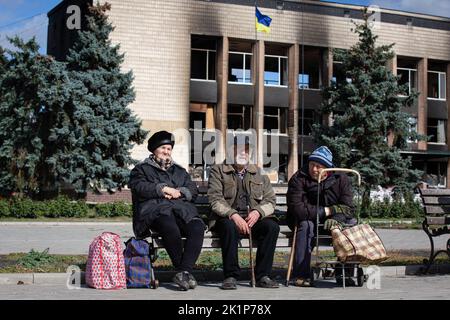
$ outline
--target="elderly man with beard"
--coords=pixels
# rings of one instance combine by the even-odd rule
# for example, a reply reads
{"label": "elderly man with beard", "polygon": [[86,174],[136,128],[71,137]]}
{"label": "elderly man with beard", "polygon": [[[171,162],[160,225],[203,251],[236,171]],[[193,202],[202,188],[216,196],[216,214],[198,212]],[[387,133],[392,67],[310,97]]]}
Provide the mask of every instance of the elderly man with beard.
{"label": "elderly man with beard", "polygon": [[[165,131],[155,132],[148,142],[148,150],[152,153],[149,157],[135,167],[131,172],[129,184],[133,197],[133,227],[136,237],[143,238],[149,236],[149,229],[161,234],[164,245],[171,260],[178,273],[174,276],[173,281],[184,291],[195,288],[197,283],[191,272],[196,261],[201,251],[206,226],[198,214],[194,202],[198,194],[197,186],[191,179],[187,171],[172,160],[171,155],[174,144],[174,136],[170,133]],[[186,236],[186,242],[183,248],[182,236]]]}
{"label": "elderly man with beard", "polygon": [[222,252],[224,279],[221,288],[225,290],[236,289],[237,280],[239,276],[240,270],[238,259],[238,241],[251,232],[253,238],[258,244],[255,269],[256,281],[256,286],[267,288],[278,288],[279,284],[269,277],[272,269],[274,253],[279,232],[279,225],[271,216],[275,209],[276,198],[268,176],[262,174],[256,165],[249,163],[250,147],[248,143],[241,144],[235,143],[233,149],[233,163],[223,163],[212,167],[209,178],[208,197],[211,209],[211,214],[209,226],[211,231],[219,234]]}

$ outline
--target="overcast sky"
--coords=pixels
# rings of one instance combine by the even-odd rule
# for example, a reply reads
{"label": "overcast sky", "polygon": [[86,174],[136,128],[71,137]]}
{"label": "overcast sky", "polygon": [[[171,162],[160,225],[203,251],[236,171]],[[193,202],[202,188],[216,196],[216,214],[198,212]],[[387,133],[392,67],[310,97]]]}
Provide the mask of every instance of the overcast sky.
{"label": "overcast sky", "polygon": [[[27,40],[35,36],[41,47],[41,52],[45,54],[47,43],[47,29],[48,23],[47,12],[63,0],[0,0],[0,46],[4,47],[8,47],[7,36],[12,36],[16,34]],[[377,5],[382,8],[386,8],[418,13],[430,14],[439,16],[450,17],[450,0],[327,0],[325,1],[361,5]],[[163,0],[147,0],[150,1],[165,1]]]}

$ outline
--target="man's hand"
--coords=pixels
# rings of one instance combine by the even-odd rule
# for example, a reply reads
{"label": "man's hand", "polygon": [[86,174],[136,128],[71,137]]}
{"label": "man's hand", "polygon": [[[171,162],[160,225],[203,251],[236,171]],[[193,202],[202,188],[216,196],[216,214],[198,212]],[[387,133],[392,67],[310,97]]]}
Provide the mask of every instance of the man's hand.
{"label": "man's hand", "polygon": [[331,216],[332,212],[331,208],[330,207],[326,207],[324,208],[325,212],[325,215],[326,217]]}
{"label": "man's hand", "polygon": [[249,227],[247,223],[240,215],[236,213],[231,216],[231,220],[235,223],[240,233],[245,235],[248,234],[249,234]]}
{"label": "man's hand", "polygon": [[251,210],[245,220],[246,221],[249,228],[253,227],[254,224],[258,221],[260,217],[260,213],[256,210]]}
{"label": "man's hand", "polygon": [[162,190],[165,195],[165,198],[170,199],[177,199],[181,197],[182,195],[180,191],[176,189],[169,187],[164,187]]}

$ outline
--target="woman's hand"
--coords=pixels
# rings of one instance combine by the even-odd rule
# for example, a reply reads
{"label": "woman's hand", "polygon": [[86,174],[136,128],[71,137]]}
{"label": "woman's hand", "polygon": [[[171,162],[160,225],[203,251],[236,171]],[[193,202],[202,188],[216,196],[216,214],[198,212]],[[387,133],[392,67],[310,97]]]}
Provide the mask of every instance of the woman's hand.
{"label": "woman's hand", "polygon": [[182,195],[180,191],[176,189],[169,187],[165,186],[162,190],[165,195],[165,198],[170,199],[177,199],[181,197]]}

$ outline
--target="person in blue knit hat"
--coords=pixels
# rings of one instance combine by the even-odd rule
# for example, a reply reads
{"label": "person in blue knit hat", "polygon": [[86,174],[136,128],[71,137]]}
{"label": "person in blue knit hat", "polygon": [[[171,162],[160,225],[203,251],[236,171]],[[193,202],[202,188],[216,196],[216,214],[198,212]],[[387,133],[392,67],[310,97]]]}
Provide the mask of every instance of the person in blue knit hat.
{"label": "person in blue knit hat", "polygon": [[[314,243],[313,239],[315,235],[317,214],[319,214],[319,222],[324,224],[324,229],[328,230],[337,223],[356,224],[356,219],[353,218],[355,209],[353,202],[353,195],[350,181],[346,174],[328,172],[320,184],[320,199],[317,205],[318,179],[321,170],[334,167],[332,153],[327,146],[321,146],[312,152],[308,159],[306,167],[296,172],[289,181],[287,195],[288,210],[287,215],[287,223],[292,231],[297,225],[296,245],[293,272],[295,279],[295,285],[303,287],[312,286],[310,262]],[[342,284],[342,272],[336,272],[336,279],[338,284]],[[352,285],[352,279],[346,279],[346,285]]]}

